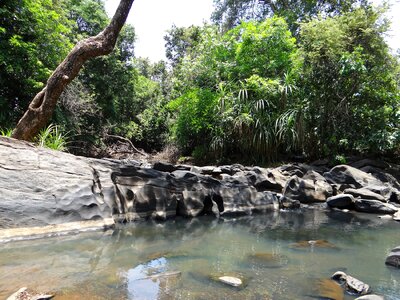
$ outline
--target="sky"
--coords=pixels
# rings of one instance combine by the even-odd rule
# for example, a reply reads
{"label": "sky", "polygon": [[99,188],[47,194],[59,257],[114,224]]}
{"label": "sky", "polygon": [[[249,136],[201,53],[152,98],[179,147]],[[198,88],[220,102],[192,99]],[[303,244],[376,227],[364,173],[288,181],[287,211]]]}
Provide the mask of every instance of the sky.
{"label": "sky", "polygon": [[[164,39],[167,30],[171,28],[173,24],[179,27],[183,26],[198,25],[202,25],[204,21],[209,21],[213,8],[213,0],[135,0],[128,18],[127,23],[132,24],[135,28],[137,40],[135,46],[135,53],[137,57],[149,57],[151,61],[155,62],[165,58]],[[391,19],[392,23],[391,30],[387,37],[387,41],[393,50],[400,49],[400,0],[388,0],[392,6],[387,16]],[[105,0],[105,4],[108,15],[112,17],[119,3],[119,0]],[[379,4],[382,0],[373,0]]]}
{"label": "sky", "polygon": [[[166,34],[166,30],[170,29],[174,23],[178,27],[194,25],[202,25],[204,21],[208,21],[213,9],[213,0],[135,0],[131,9],[127,22],[135,27],[136,36],[135,53],[136,56],[149,57],[151,61],[155,62],[165,58],[165,51],[164,47],[165,43],[163,38]],[[119,0],[106,0],[106,9],[109,16],[113,15],[119,3]]]}

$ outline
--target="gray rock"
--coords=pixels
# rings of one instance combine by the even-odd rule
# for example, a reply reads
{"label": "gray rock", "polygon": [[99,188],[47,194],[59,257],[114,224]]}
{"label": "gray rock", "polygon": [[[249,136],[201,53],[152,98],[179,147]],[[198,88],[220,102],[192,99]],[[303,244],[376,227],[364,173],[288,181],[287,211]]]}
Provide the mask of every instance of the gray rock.
{"label": "gray rock", "polygon": [[353,163],[351,163],[351,166],[355,168],[360,169],[367,166],[383,169],[389,167],[389,164],[385,162],[380,160],[366,159],[361,159],[363,160],[359,160]]}
{"label": "gray rock", "polygon": [[369,293],[370,289],[369,285],[343,272],[339,271],[333,274],[331,278],[337,281],[342,284],[344,284],[345,288],[348,293],[360,295],[364,295]]}
{"label": "gray rock", "polygon": [[377,200],[383,202],[387,202],[384,197],[377,193],[373,192],[366,188],[362,188],[356,189],[349,188],[344,190],[344,193],[347,194],[353,195],[355,198],[359,198],[373,200]]}
{"label": "gray rock", "polygon": [[396,212],[393,216],[393,220],[398,221],[400,221],[400,210]]}
{"label": "gray rock", "polygon": [[355,209],[356,211],[370,213],[391,214],[393,214],[398,211],[398,209],[392,205],[387,203],[383,203],[383,202],[377,200],[357,199],[356,199],[354,203]]}
{"label": "gray rock", "polygon": [[252,183],[253,187],[254,185],[258,191],[275,191],[281,193],[289,177],[284,175],[277,169],[264,169],[256,167],[254,168],[246,174],[248,181]]}
{"label": "gray rock", "polygon": [[243,283],[241,279],[236,277],[230,276],[222,276],[218,278],[220,282],[221,282],[228,285],[235,287],[240,287]]}
{"label": "gray rock", "polygon": [[400,268],[400,246],[399,246],[395,248],[391,250],[391,251],[387,257],[385,261],[385,264],[388,265],[395,267]]}
{"label": "gray rock", "polygon": [[329,207],[342,208],[349,208],[353,207],[355,200],[352,194],[340,194],[338,195],[327,198],[327,204]]}
{"label": "gray rock", "polygon": [[353,167],[346,165],[338,165],[333,168],[328,172],[324,173],[324,176],[330,184],[345,185],[349,187],[360,188],[364,187],[368,185],[382,185],[382,182],[377,179],[370,174],[367,173]]}
{"label": "gray rock", "polygon": [[286,184],[283,192],[283,196],[290,199],[298,200],[302,203],[325,202],[328,197],[332,196],[332,188],[326,181],[318,180],[314,181],[309,179],[304,180],[296,176],[292,176]]}

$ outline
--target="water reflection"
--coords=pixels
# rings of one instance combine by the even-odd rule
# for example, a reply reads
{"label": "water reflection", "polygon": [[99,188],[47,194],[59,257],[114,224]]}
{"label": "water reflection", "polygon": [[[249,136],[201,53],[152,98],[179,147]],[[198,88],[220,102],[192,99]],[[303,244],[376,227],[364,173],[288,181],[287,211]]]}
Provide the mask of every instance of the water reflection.
{"label": "water reflection", "polygon": [[[287,211],[254,216],[245,216],[234,218],[220,218],[204,217],[193,219],[176,219],[161,223],[151,221],[132,224],[104,233],[87,233],[74,236],[3,244],[0,250],[0,298],[4,298],[21,287],[26,286],[57,294],[58,299],[90,299],[310,299],[339,292],[328,279],[333,272],[341,269],[367,283],[378,293],[384,294],[387,299],[399,299],[400,289],[400,272],[386,267],[383,263],[387,253],[399,243],[399,223],[385,221],[370,215],[308,209],[304,211],[291,212]],[[245,289],[235,290],[212,279],[217,274],[241,274],[247,283]],[[322,244],[329,247],[316,248]],[[344,299],[355,299],[344,295]],[[296,244],[306,246],[295,248]]]}

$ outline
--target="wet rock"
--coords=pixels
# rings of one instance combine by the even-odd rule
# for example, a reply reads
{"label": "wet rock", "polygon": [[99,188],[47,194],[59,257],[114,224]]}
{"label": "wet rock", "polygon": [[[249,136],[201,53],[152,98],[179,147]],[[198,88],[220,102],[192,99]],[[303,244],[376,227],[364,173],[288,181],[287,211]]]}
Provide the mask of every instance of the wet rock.
{"label": "wet rock", "polygon": [[365,188],[355,189],[349,188],[344,190],[344,193],[347,194],[353,195],[356,198],[358,198],[370,200],[377,200],[383,202],[387,202],[383,196],[374,192],[370,191],[369,189]]}
{"label": "wet rock", "polygon": [[230,276],[222,276],[218,278],[220,282],[221,282],[228,285],[235,287],[240,287],[243,283],[241,279],[236,277]]}
{"label": "wet rock", "polygon": [[283,196],[294,200],[298,200],[302,203],[325,202],[328,197],[332,196],[332,188],[326,181],[318,180],[314,181],[309,179],[304,180],[296,176],[292,176],[286,184],[283,192]]}
{"label": "wet rock", "polygon": [[282,209],[296,209],[300,208],[301,204],[300,201],[297,200],[293,200],[286,197],[281,197],[279,200],[279,208]]}
{"label": "wet rock", "polygon": [[400,210],[393,215],[393,220],[398,221],[400,221]]}
{"label": "wet rock", "polygon": [[370,295],[365,295],[357,298],[354,300],[382,300],[386,299],[382,296],[373,294],[368,294]]}
{"label": "wet rock", "polygon": [[346,290],[349,294],[358,295],[364,295],[369,293],[370,289],[369,285],[343,272],[339,271],[333,274],[331,278],[335,280],[344,285],[344,286]]}
{"label": "wet rock", "polygon": [[353,207],[355,199],[354,199],[353,195],[349,194],[341,194],[327,198],[327,204],[329,207],[340,208],[349,208]]}
{"label": "wet rock", "polygon": [[208,276],[211,280],[215,282],[222,283],[229,286],[241,289],[245,288],[247,286],[249,279],[243,274],[241,273],[232,272],[228,273],[220,273],[212,274]]}
{"label": "wet rock", "polygon": [[380,217],[378,218],[385,220],[389,220],[393,219],[393,216],[391,215],[382,215],[377,217]]}
{"label": "wet rock", "polygon": [[398,268],[400,268],[400,246],[399,246],[395,248],[391,250],[391,251],[387,257],[385,261],[385,264],[388,265]]}
{"label": "wet rock", "polygon": [[368,213],[392,214],[396,213],[398,210],[396,207],[390,204],[381,202],[382,201],[374,200],[360,199],[356,199],[354,203],[355,209],[356,211]]}
{"label": "wet rock", "polygon": [[257,266],[268,268],[279,268],[284,266],[287,265],[289,260],[287,256],[280,254],[265,252],[257,252],[259,253],[255,253],[248,256],[248,260],[252,263],[257,264]]}
{"label": "wet rock", "polygon": [[300,241],[290,245],[289,247],[292,248],[297,249],[316,248],[336,249],[338,247],[326,240],[306,240],[304,241]]}

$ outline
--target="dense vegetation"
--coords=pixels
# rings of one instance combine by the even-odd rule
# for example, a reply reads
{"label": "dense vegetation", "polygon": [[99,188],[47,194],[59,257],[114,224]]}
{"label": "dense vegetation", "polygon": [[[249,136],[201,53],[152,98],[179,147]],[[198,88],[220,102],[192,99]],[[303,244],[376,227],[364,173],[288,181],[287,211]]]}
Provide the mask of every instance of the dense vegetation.
{"label": "dense vegetation", "polygon": [[[125,26],[112,55],[91,60],[62,95],[50,127],[41,134],[46,137],[56,136],[69,151],[85,155],[107,155],[107,142],[115,136],[119,136],[148,151],[158,151],[171,144],[176,145],[183,155],[192,155],[199,159],[223,162],[239,160],[255,163],[261,163],[301,154],[308,159],[355,154],[397,155],[400,151],[400,75],[399,58],[391,53],[383,37],[389,26],[382,17],[384,10],[371,7],[366,1],[274,1],[248,1],[215,0],[214,25],[194,26],[186,28],[172,27],[165,36],[167,62],[151,63],[148,59],[134,57],[135,31],[130,25]],[[109,22],[102,0],[11,0],[0,7],[0,128],[5,135],[15,125],[32,98],[43,86],[49,75],[77,41],[100,32]],[[68,137],[67,145],[61,132]]]}

